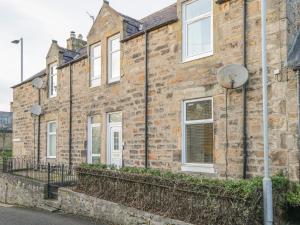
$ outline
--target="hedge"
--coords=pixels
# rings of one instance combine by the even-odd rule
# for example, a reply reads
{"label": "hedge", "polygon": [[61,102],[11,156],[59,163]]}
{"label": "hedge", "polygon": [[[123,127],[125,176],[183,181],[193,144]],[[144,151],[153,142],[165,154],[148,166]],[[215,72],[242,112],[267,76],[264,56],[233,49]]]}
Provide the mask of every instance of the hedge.
{"label": "hedge", "polygon": [[[179,173],[173,173],[169,171],[162,171],[153,169],[131,168],[126,167],[118,169],[104,165],[90,165],[84,164],[76,169],[79,180],[75,190],[96,197],[167,217],[180,220],[194,224],[219,225],[258,225],[262,224],[263,216],[262,205],[262,178],[255,178],[248,180],[227,180],[211,179]],[[275,224],[281,224],[281,219],[284,215],[286,206],[286,196],[288,192],[289,182],[284,176],[279,175],[272,178],[273,180],[274,194]]]}

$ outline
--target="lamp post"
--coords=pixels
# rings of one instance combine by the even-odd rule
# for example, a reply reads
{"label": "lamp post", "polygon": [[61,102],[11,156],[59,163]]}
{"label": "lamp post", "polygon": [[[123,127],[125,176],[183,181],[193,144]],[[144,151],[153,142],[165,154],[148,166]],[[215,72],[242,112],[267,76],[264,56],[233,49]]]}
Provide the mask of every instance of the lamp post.
{"label": "lamp post", "polygon": [[23,80],[23,38],[18,39],[20,40],[13,40],[12,43],[15,44],[19,44],[20,42],[21,50],[21,83]]}
{"label": "lamp post", "polygon": [[270,177],[269,166],[269,135],[268,128],[269,130],[268,123],[268,80],[267,57],[267,51],[266,47],[267,41],[266,35],[267,23],[266,25],[267,19],[267,5],[266,0],[261,0],[261,21],[262,43],[262,70],[263,102],[263,128],[264,150],[264,177],[263,182],[264,204],[264,225],[273,225],[273,211],[272,188],[272,182]]}

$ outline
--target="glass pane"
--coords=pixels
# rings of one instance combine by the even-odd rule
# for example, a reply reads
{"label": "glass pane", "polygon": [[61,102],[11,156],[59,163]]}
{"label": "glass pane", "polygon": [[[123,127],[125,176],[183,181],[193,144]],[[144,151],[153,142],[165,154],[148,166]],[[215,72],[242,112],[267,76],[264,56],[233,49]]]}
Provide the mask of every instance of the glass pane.
{"label": "glass pane", "polygon": [[101,144],[100,139],[101,141],[100,134],[101,136],[100,131],[100,126],[96,126],[98,127],[92,127],[92,154],[100,154],[100,150]]}
{"label": "glass pane", "polygon": [[114,150],[119,150],[119,132],[114,132],[113,136],[114,140]]}
{"label": "glass pane", "polygon": [[55,65],[51,65],[50,68],[50,75],[54,75],[57,74],[57,66]]}
{"label": "glass pane", "polygon": [[57,91],[57,75],[53,75],[53,88],[52,95],[56,95]]}
{"label": "glass pane", "polygon": [[197,125],[187,125],[186,128],[186,162],[189,163],[213,163],[213,124],[199,124]]}
{"label": "glass pane", "polygon": [[101,46],[99,45],[97,46],[93,46],[93,50],[92,54],[93,58],[97,58],[101,57]]}
{"label": "glass pane", "polygon": [[49,132],[51,133],[55,133],[56,131],[56,123],[52,122],[54,123],[49,123]]}
{"label": "glass pane", "polygon": [[56,136],[55,134],[53,135],[49,135],[49,156],[56,156]]}
{"label": "glass pane", "polygon": [[120,49],[120,38],[117,38],[111,41],[111,51],[113,52],[121,50]]}
{"label": "glass pane", "polygon": [[208,100],[204,101],[187,103],[186,106],[186,119],[187,121],[200,120],[212,119],[212,102],[211,100]]}
{"label": "glass pane", "polygon": [[118,113],[113,113],[109,114],[109,122],[111,123],[115,123],[122,122],[122,113],[120,112],[116,112]]}
{"label": "glass pane", "polygon": [[93,156],[92,159],[92,164],[99,164],[100,162],[100,156]]}
{"label": "glass pane", "polygon": [[212,50],[211,47],[211,19],[209,16],[208,18],[198,21],[195,22],[188,25],[187,26],[187,39],[188,43],[187,46],[187,53],[189,57],[208,52]]}
{"label": "glass pane", "polygon": [[207,13],[211,11],[211,0],[198,0],[186,5],[186,20],[191,19],[201,15]]}
{"label": "glass pane", "polygon": [[93,62],[92,73],[92,78],[99,78],[101,74],[101,58],[95,58]]}
{"label": "glass pane", "polygon": [[101,117],[99,115],[95,115],[91,117],[90,118],[90,123],[92,124],[96,124],[96,123],[100,124],[101,120]]}
{"label": "glass pane", "polygon": [[120,76],[120,51],[112,53],[111,58],[111,78],[119,78]]}

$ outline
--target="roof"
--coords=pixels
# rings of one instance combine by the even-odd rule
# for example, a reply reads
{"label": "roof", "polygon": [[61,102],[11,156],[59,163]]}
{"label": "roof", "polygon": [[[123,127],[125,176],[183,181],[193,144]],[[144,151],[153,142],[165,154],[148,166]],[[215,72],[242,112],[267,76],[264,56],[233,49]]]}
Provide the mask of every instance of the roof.
{"label": "roof", "polygon": [[140,33],[142,33],[146,31],[146,30],[150,30],[170,22],[176,21],[178,19],[177,12],[177,3],[175,3],[154,13],[145,17],[140,20],[137,20],[119,13],[124,19],[124,20],[127,24],[125,31],[124,39],[129,39]]}
{"label": "roof", "polygon": [[287,64],[286,66],[295,70],[300,69],[300,30],[296,37],[288,54],[287,60]]}
{"label": "roof", "polygon": [[14,86],[11,87],[13,88],[17,88],[15,87],[21,86],[21,85],[31,81],[38,77],[40,77],[46,75],[46,69],[44,69],[42,70],[36,74],[32,76],[27,79],[26,79],[20,83]]}
{"label": "roof", "polygon": [[[124,32],[125,32],[124,37],[125,41],[135,37],[136,36],[141,34],[148,30],[154,29],[169,23],[177,21],[178,17],[177,16],[177,4],[175,3],[162,9],[139,20],[133,18],[118,12],[113,9],[115,11],[121,16],[126,24]],[[83,58],[87,57],[87,46],[82,47],[82,48],[75,51],[70,50],[59,46],[60,51],[63,55],[63,63],[58,67],[61,68],[71,63],[76,62]],[[20,83],[11,88],[15,88],[33,80],[38,77],[46,75],[46,68],[38,73],[32,76]]]}

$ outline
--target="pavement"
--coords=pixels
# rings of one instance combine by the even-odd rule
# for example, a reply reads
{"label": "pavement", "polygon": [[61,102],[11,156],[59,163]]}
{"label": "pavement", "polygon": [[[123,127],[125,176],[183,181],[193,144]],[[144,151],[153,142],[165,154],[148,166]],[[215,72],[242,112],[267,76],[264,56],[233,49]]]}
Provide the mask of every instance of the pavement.
{"label": "pavement", "polygon": [[89,219],[73,215],[69,215],[63,214],[59,212],[54,213],[33,209],[22,208],[8,205],[0,204],[0,225],[108,225],[97,221],[93,221]]}

